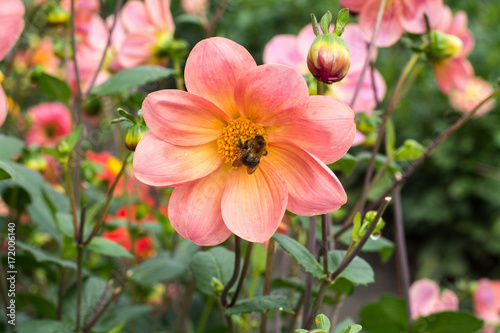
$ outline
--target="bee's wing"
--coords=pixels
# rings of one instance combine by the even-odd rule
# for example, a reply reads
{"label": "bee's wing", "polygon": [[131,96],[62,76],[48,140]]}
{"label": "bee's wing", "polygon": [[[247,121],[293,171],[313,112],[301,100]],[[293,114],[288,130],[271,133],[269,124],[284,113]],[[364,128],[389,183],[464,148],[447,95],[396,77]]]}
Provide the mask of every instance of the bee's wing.
{"label": "bee's wing", "polygon": [[235,160],[232,164],[233,167],[239,167],[243,165],[243,164],[241,160],[241,158],[239,158]]}
{"label": "bee's wing", "polygon": [[253,167],[247,166],[247,172],[248,174],[252,174],[257,170],[258,166],[259,165],[257,165]]}

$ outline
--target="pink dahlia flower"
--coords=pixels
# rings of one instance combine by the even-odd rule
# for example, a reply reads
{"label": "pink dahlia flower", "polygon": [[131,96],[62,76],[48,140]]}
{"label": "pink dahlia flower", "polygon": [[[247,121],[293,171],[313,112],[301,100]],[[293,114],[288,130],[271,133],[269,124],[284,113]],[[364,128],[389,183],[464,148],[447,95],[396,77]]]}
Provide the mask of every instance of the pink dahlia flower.
{"label": "pink dahlia flower", "polygon": [[120,19],[126,34],[122,44],[118,48],[117,60],[123,68],[130,68],[147,63],[165,63],[166,57],[165,50],[173,39],[175,27],[172,15],[170,11],[170,0],[147,0],[143,1],[133,0],[127,2],[122,10]]}
{"label": "pink dahlia flower", "polygon": [[71,132],[71,116],[69,111],[64,104],[56,102],[52,102],[50,103],[42,103],[29,109],[28,114],[32,122],[32,126],[27,133],[26,138],[26,144],[30,146],[35,144],[40,146],[51,147],[55,146]]}
{"label": "pink dahlia flower", "polygon": [[477,287],[473,295],[473,299],[474,309],[475,314],[484,320],[487,324],[492,325],[496,325],[500,324],[500,281],[492,281],[484,278],[478,281]]}
{"label": "pink dahlia flower", "polygon": [[[24,27],[24,22],[23,18],[25,10],[22,0],[1,0],[0,5],[0,60],[2,60],[18,39]],[[7,115],[7,99],[2,87],[0,85],[0,126],[3,124]],[[0,83],[2,82],[3,76],[0,71]]]}
{"label": "pink dahlia flower", "polygon": [[422,279],[414,282],[410,288],[409,292],[411,313],[412,318],[423,317],[427,316],[433,313],[445,311],[453,311],[458,310],[458,299],[454,292],[448,289],[444,289],[441,293],[438,284],[429,279]]}
{"label": "pink dahlia flower", "polygon": [[442,21],[436,26],[436,30],[458,37],[462,42],[463,45],[460,54],[456,57],[435,61],[433,65],[434,72],[437,84],[439,88],[443,93],[447,94],[454,89],[465,90],[468,80],[474,76],[474,71],[471,64],[466,58],[471,52],[474,46],[474,38],[467,26],[467,16],[465,12],[459,11],[453,16],[451,10],[448,6],[444,6],[442,12]]}
{"label": "pink dahlia flower", "polygon": [[[488,96],[493,93],[494,90],[490,83],[478,77],[475,76],[467,80],[466,85],[464,90],[454,89],[450,92],[449,97],[450,103],[453,108],[464,113],[469,113],[481,102]],[[496,104],[494,98],[481,106],[475,113],[476,116],[482,115],[488,112],[494,108]]]}
{"label": "pink dahlia flower", "polygon": [[245,240],[262,243],[269,239],[279,226],[286,209],[301,215],[312,215],[330,212],[337,209],[346,202],[346,194],[338,179],[325,164],[338,160],[351,146],[355,133],[354,114],[348,106],[329,96],[309,96],[307,84],[299,72],[289,67],[276,64],[257,66],[250,54],[242,46],[223,38],[211,38],[202,41],[195,46],[188,58],[185,69],[185,81],[188,92],[176,90],[162,90],[149,94],[142,107],[144,118],[150,130],[137,145],[133,163],[137,179],[154,186],[175,186],[169,204],[169,218],[174,228],[184,237],[200,245],[216,245],[227,239],[232,232]]}
{"label": "pink dahlia flower", "polygon": [[[385,6],[381,23],[377,37],[374,44],[379,47],[387,47],[396,43],[405,31],[412,33],[424,33],[426,29],[424,14],[428,17],[431,26],[437,25],[440,21],[442,13],[443,4],[442,0],[387,0]],[[364,37],[367,42],[371,40],[373,33],[381,0],[340,0],[341,5],[348,8],[354,12],[359,12],[359,25]]]}

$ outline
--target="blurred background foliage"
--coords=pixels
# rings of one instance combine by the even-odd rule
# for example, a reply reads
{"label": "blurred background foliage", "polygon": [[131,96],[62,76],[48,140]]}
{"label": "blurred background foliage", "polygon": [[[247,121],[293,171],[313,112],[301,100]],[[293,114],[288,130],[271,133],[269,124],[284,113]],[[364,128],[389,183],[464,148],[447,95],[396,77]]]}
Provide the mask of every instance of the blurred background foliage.
{"label": "blurred background foliage", "polygon": [[[438,280],[454,280],[460,277],[475,279],[484,276],[500,279],[500,114],[498,105],[494,110],[484,116],[473,119],[445,141],[406,183],[402,190],[405,225],[413,278],[429,277]],[[222,35],[243,45],[251,52],[258,63],[262,63],[262,55],[265,44],[276,34],[297,34],[303,26],[310,22],[309,14],[314,12],[318,18],[327,10],[337,12],[340,8],[338,1],[280,0],[232,0],[216,31],[216,35]],[[423,64],[406,97],[402,99],[393,116],[397,137],[397,147],[406,139],[413,138],[426,146],[461,116],[450,107],[447,96],[438,91],[430,64]],[[445,2],[455,11],[462,10],[468,14],[469,26],[475,37],[475,49],[469,57],[477,75],[498,87],[497,80],[500,76],[500,35],[498,31],[498,18],[500,14],[500,1],[487,1],[454,0]],[[376,66],[385,78],[388,88],[384,107],[398,76],[412,53],[399,43],[392,47],[379,50]],[[203,37],[203,31],[191,23],[182,20],[177,26],[176,35],[194,42]],[[175,17],[181,14],[178,1],[174,1],[172,9]],[[357,179],[347,191],[361,184],[361,179]],[[385,235],[392,238],[390,222]],[[212,2],[213,10],[219,2]],[[358,20],[354,14],[350,21]]]}

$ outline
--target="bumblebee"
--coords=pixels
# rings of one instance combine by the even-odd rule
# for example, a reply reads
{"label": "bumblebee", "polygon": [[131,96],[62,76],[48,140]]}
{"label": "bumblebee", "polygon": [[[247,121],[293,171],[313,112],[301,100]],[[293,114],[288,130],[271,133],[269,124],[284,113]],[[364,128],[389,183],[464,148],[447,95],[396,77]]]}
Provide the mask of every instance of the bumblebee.
{"label": "bumblebee", "polygon": [[247,173],[251,174],[255,172],[260,162],[261,157],[267,155],[266,147],[267,143],[262,135],[258,135],[253,138],[247,140],[243,143],[240,138],[238,147],[243,150],[240,156],[233,162],[232,167],[238,167],[244,165],[247,167]]}

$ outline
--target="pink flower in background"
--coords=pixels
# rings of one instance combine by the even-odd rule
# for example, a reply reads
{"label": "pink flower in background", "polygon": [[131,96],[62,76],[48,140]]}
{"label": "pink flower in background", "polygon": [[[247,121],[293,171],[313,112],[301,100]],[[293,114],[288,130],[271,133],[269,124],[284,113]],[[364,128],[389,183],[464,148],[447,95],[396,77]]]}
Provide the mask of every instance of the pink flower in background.
{"label": "pink flower in background", "polygon": [[412,318],[423,317],[427,316],[433,313],[447,311],[453,311],[458,310],[458,299],[455,293],[448,289],[444,289],[441,293],[438,284],[429,279],[421,279],[414,282],[410,288],[409,293],[411,314]]}
{"label": "pink flower in background", "polygon": [[26,142],[27,146],[35,145],[49,147],[55,146],[71,132],[71,117],[70,112],[64,104],[56,102],[51,102],[49,103],[42,103],[33,107],[28,110],[28,116],[32,122],[31,128],[29,130],[26,135]]}
{"label": "pink flower in background", "polygon": [[451,10],[448,6],[444,6],[442,12],[442,19],[435,29],[444,33],[459,37],[463,44],[462,50],[457,57],[440,60],[434,62],[433,67],[437,85],[442,92],[447,94],[454,88],[461,90],[465,90],[468,80],[474,76],[474,71],[471,64],[466,58],[471,52],[474,46],[474,38],[467,26],[467,16],[465,12],[459,11],[453,16]]}
{"label": "pink flower in background", "polygon": [[[451,106],[455,109],[462,112],[467,113],[471,112],[477,105],[494,91],[492,86],[486,81],[478,77],[473,77],[467,80],[464,90],[454,89],[449,93],[449,98]],[[482,115],[492,110],[495,106],[495,99],[492,99],[481,106],[475,113],[476,116]]]}
{"label": "pink flower in background", "polygon": [[[500,324],[500,280],[494,281],[484,278],[478,281],[477,287],[473,295],[474,313],[486,322],[487,325],[496,325]],[[494,332],[495,328],[487,327],[486,329]]]}
{"label": "pink flower in background", "polygon": [[[20,36],[24,26],[24,22],[23,18],[25,10],[22,0],[1,0],[0,5],[0,60],[2,60],[10,50]],[[7,98],[3,89],[0,85],[0,126],[3,124],[7,115]],[[0,84],[3,80],[3,75],[0,71]]]}
{"label": "pink flower in background", "polygon": [[145,63],[165,64],[167,58],[165,52],[173,38],[174,31],[175,27],[170,9],[170,0],[147,0],[143,1],[133,0],[126,3],[121,12],[121,20],[126,34],[122,44],[118,46],[117,62],[124,68],[131,68]]}
{"label": "pink flower in background", "polygon": [[[379,47],[387,47],[396,43],[401,37],[404,31],[412,33],[424,33],[426,29],[424,14],[428,16],[431,27],[437,24],[441,19],[443,3],[442,0],[387,0],[385,6],[381,23],[377,37],[374,44]],[[364,38],[368,43],[371,39],[375,26],[378,10],[380,6],[381,0],[340,0],[341,5],[348,8],[354,12],[359,12],[359,24]]]}
{"label": "pink flower in background", "polygon": [[340,182],[325,164],[338,160],[350,148],[355,133],[354,114],[348,106],[329,96],[309,96],[307,84],[299,73],[290,67],[276,64],[257,66],[249,53],[242,46],[223,38],[210,38],[202,41],[195,46],[188,58],[185,69],[185,81],[188,92],[176,90],[161,90],[148,95],[141,108],[150,131],[139,141],[134,157],[135,176],[145,183],[156,186],[175,186],[169,204],[169,217],[173,227],[184,237],[200,245],[216,245],[227,239],[232,232],[244,239],[253,242],[263,242],[269,239],[279,226],[286,209],[301,215],[310,215],[330,212],[337,209],[346,202],[346,195]]}
{"label": "pink flower in background", "polygon": [[36,66],[41,66],[46,73],[57,77],[59,73],[60,59],[54,54],[54,43],[50,38],[46,37],[40,40],[39,38],[30,39],[30,47],[23,52],[17,53],[15,57],[15,66],[21,73]]}
{"label": "pink flower in background", "polygon": [[[99,13],[100,8],[100,4],[99,0],[75,0],[75,6],[74,4],[75,12],[75,22],[78,29],[84,29],[85,25],[91,21],[95,15]],[[71,0],[62,0],[61,5],[66,11],[71,12]]]}

